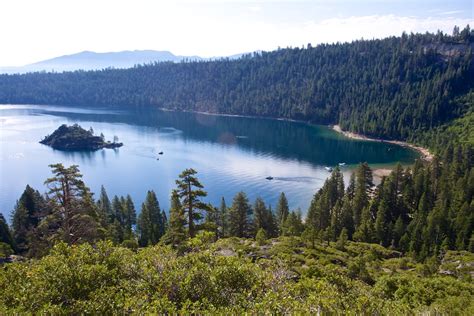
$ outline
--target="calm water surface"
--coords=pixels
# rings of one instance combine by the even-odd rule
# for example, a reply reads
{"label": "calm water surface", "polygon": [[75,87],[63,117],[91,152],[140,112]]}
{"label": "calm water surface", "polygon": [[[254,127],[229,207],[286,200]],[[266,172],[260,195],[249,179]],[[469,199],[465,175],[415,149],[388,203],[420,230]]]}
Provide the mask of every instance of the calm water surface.
{"label": "calm water surface", "polygon": [[[366,161],[373,165],[389,165],[398,161],[407,164],[419,156],[412,150],[389,144],[348,139],[323,126],[312,126],[302,123],[263,119],[217,116],[189,113],[167,112],[149,109],[109,108],[105,109],[43,106],[0,105],[0,212],[8,218],[25,185],[29,184],[41,192],[45,192],[44,180],[51,175],[48,164],[60,162],[66,165],[78,164],[83,175],[85,183],[95,192],[99,192],[102,184],[107,189],[109,196],[131,194],[138,211],[148,189],[156,191],[162,208],[169,208],[169,193],[175,186],[175,179],[182,170],[191,167],[197,169],[199,178],[209,193],[206,200],[217,205],[223,195],[230,206],[234,194],[241,190],[247,193],[252,203],[258,195],[274,207],[281,191],[285,192],[293,209],[300,208],[305,212],[315,191],[320,188],[329,174],[323,167],[345,162],[344,173],[346,178],[357,163]],[[59,151],[38,143],[45,135],[50,134],[60,125],[78,123],[87,129],[91,126],[98,136],[102,132],[109,141],[116,135],[125,146],[116,150],[106,149],[93,152],[67,152]],[[266,180],[266,176],[273,176],[274,180]],[[157,154],[161,151],[165,152],[161,157]]]}

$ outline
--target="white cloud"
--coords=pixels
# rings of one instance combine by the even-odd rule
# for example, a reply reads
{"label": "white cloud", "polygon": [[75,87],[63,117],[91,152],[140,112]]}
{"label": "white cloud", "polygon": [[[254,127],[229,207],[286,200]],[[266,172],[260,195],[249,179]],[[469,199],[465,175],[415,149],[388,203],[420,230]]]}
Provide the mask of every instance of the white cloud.
{"label": "white cloud", "polygon": [[450,34],[455,24],[463,28],[466,24],[473,23],[473,19],[451,18],[435,18],[431,17],[425,18],[409,17],[405,17],[393,15],[373,15],[371,16],[354,16],[346,18],[335,18],[327,19],[317,23],[309,22],[304,28],[303,34],[310,35],[310,40],[315,43],[332,42],[338,41],[343,42],[362,38],[366,39],[381,38],[393,35],[401,35],[404,31],[408,33],[412,32],[414,33],[435,32],[439,30]]}
{"label": "white cloud", "polygon": [[61,55],[87,50],[102,52],[139,49],[168,50],[179,55],[222,56],[258,50],[272,50],[278,47],[296,46],[326,42],[347,41],[363,38],[370,39],[400,34],[404,31],[420,32],[442,30],[450,33],[454,25],[474,24],[472,19],[443,16],[433,13],[434,17],[411,17],[392,15],[374,15],[341,17],[337,11],[330,19],[305,13],[313,4],[294,7],[296,11],[289,15],[285,6],[270,5],[265,1],[254,2],[216,1],[199,2],[195,1],[181,1],[173,2],[146,0],[97,0],[16,0],[0,2],[0,66],[12,66],[21,65]]}
{"label": "white cloud", "polygon": [[438,13],[438,15],[453,15],[461,13],[463,13],[463,11],[459,10],[453,10],[451,11],[447,11]]}

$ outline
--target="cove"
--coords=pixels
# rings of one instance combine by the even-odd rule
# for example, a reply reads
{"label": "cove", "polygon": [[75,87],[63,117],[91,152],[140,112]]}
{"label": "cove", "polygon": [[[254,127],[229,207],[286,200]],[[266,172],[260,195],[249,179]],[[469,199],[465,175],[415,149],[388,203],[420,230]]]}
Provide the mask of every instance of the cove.
{"label": "cove", "polygon": [[[84,176],[85,183],[97,194],[103,184],[111,198],[115,195],[131,194],[138,212],[148,189],[157,193],[161,207],[167,210],[169,206],[169,196],[179,173],[186,168],[194,168],[209,194],[205,201],[218,205],[222,196],[231,205],[233,196],[240,191],[246,192],[252,204],[258,195],[274,208],[280,192],[286,193],[291,209],[300,208],[305,213],[313,195],[323,184],[329,173],[324,167],[345,163],[342,169],[346,179],[359,162],[366,161],[373,167],[393,165],[397,162],[410,165],[419,155],[413,150],[392,144],[349,139],[325,126],[271,119],[209,115],[196,113],[164,111],[152,108],[110,107],[106,108],[23,105],[0,105],[0,211],[7,219],[27,183],[43,193],[48,189],[42,183],[51,175],[48,164],[61,162],[66,165],[77,164]],[[86,129],[92,127],[97,136],[102,132],[109,141],[115,134],[125,146],[114,150],[100,150],[93,152],[69,152],[59,151],[38,143],[46,135],[51,133],[62,124],[70,125],[77,123]],[[274,180],[265,180],[270,175]]]}

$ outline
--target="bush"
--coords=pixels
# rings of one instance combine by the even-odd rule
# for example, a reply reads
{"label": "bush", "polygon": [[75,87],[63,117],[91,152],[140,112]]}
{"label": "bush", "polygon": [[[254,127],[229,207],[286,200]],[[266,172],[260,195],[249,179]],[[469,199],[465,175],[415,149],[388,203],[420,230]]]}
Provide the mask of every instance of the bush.
{"label": "bush", "polygon": [[[56,245],[49,254],[41,259],[2,265],[0,271],[0,314],[221,314],[255,314],[342,313],[346,311],[356,314],[407,314],[418,312],[472,314],[474,298],[474,285],[456,278],[433,276],[427,278],[411,273],[378,276],[369,274],[365,256],[352,258],[347,254],[330,247],[304,248],[298,238],[282,238],[273,240],[273,256],[257,260],[250,255],[256,251],[251,246],[252,240],[232,238],[221,240],[205,250],[206,235],[199,235],[193,243],[200,245],[199,251],[193,251],[181,255],[169,246],[157,245],[136,250],[113,246],[112,242],[102,242],[92,245],[67,246],[63,243]],[[336,255],[349,262],[347,271],[344,265],[333,260]],[[218,249],[233,249],[233,255],[220,255]],[[234,254],[238,251],[242,253],[241,258]],[[395,259],[391,264],[399,264]],[[299,245],[292,249],[291,244]]]}
{"label": "bush", "polygon": [[255,239],[257,243],[259,246],[263,246],[266,242],[267,238],[267,235],[264,229],[260,228],[257,233]]}
{"label": "bush", "polygon": [[3,258],[8,257],[14,253],[14,252],[10,245],[3,242],[0,242],[0,258]]}

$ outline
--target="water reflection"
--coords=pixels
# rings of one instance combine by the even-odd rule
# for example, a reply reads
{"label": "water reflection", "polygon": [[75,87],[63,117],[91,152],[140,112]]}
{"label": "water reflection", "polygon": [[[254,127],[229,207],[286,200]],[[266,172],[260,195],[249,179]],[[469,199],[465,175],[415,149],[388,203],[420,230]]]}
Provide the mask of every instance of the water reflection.
{"label": "water reflection", "polygon": [[[51,175],[47,164],[61,162],[67,165],[79,164],[86,183],[97,193],[103,183],[110,195],[130,193],[138,209],[145,196],[146,191],[152,189],[156,191],[162,207],[168,209],[169,194],[175,185],[174,180],[184,168],[192,167],[198,170],[200,178],[209,192],[208,201],[217,204],[223,195],[230,204],[234,194],[241,190],[247,192],[251,201],[260,195],[266,202],[275,204],[281,191],[287,192],[291,208],[301,207],[305,211],[314,193],[329,175],[323,166],[333,166],[340,162],[348,163],[343,172],[348,176],[352,166],[361,161],[377,164],[398,162],[411,163],[417,155],[413,151],[390,144],[350,140],[337,134],[325,127],[293,122],[264,119],[243,118],[163,111],[147,108],[127,108],[94,109],[36,106],[0,106],[0,211],[7,216],[27,183],[44,192],[43,181]],[[117,150],[106,149],[93,152],[67,152],[54,150],[37,142],[63,123],[68,124],[79,123],[85,128],[92,127],[97,134],[103,133],[108,140],[116,134],[125,145]],[[273,181],[265,180],[269,176],[274,176]]]}

